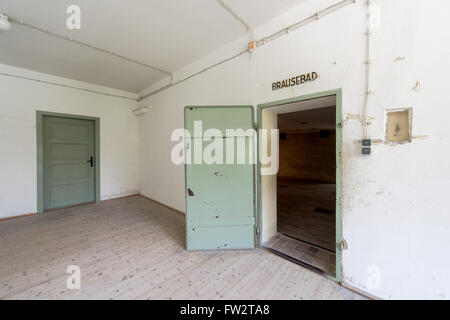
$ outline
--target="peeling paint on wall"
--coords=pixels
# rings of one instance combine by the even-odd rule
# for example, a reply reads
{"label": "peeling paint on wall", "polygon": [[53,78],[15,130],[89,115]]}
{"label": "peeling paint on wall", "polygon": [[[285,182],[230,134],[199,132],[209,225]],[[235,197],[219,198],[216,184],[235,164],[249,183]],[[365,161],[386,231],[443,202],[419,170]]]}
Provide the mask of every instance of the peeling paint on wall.
{"label": "peeling paint on wall", "polygon": [[[358,120],[363,126],[365,121],[363,120],[361,115],[359,114],[355,114],[347,113],[347,114],[342,123],[344,125],[346,125],[347,124],[349,120]],[[370,125],[371,125],[371,121],[375,119],[375,117],[372,117],[368,116],[367,119],[367,124]]]}
{"label": "peeling paint on wall", "polygon": [[415,85],[412,89],[413,91],[418,92],[420,91],[421,87],[420,83],[418,80],[415,84]]}
{"label": "peeling paint on wall", "polygon": [[412,139],[427,140],[429,139],[429,135],[414,135],[416,136],[412,136]]}

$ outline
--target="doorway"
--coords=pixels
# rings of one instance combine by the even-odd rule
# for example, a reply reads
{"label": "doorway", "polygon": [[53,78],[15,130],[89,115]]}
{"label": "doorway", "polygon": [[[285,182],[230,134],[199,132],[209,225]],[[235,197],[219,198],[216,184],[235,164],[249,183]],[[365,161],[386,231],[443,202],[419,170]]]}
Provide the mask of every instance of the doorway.
{"label": "doorway", "polygon": [[278,145],[278,160],[279,168],[277,174],[259,177],[260,195],[259,226],[261,230],[260,245],[293,261],[340,281],[341,273],[341,252],[340,247],[341,237],[340,194],[340,152],[341,130],[339,125],[341,105],[340,90],[328,92],[267,104],[259,107],[259,124],[262,129],[279,129]]}
{"label": "doorway", "polygon": [[38,195],[38,212],[92,202],[99,202],[99,118],[44,112],[37,111],[37,141]]}

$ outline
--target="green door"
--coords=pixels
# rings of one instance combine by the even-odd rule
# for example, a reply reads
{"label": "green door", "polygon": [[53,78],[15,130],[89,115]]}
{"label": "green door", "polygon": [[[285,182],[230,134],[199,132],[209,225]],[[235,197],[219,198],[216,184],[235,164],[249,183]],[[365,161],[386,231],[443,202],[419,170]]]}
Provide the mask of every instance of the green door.
{"label": "green door", "polygon": [[43,116],[43,173],[44,191],[43,195],[44,203],[44,209],[49,209],[56,208],[95,201],[95,154],[94,121],[61,117]]}
{"label": "green door", "polygon": [[[254,165],[251,160],[254,146],[253,109],[250,105],[241,107],[185,107],[185,128],[191,136],[186,139],[185,149],[187,161],[186,166],[186,237],[188,250],[248,249],[254,248],[255,238],[254,181]],[[201,145],[203,151],[208,151],[208,147],[217,142],[223,146],[223,163],[216,161],[212,163],[202,159],[202,164],[195,160],[197,150]],[[222,133],[222,137],[214,137],[207,140],[203,134],[210,128]],[[195,132],[194,125],[200,121],[202,125],[202,133]],[[242,161],[242,148],[238,150],[239,143],[245,144],[245,161]],[[233,132],[226,132],[234,128]],[[217,150],[211,154],[216,155]]]}

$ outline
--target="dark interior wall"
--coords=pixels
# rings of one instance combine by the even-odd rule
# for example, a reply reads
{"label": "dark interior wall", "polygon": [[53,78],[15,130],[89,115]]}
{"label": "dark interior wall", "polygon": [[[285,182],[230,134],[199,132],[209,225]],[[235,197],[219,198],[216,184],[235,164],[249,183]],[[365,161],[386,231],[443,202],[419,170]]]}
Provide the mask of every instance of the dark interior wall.
{"label": "dark interior wall", "polygon": [[[335,171],[336,164],[335,151],[335,131],[330,129],[328,137],[321,137],[320,131],[306,132],[288,132],[286,139],[280,139],[279,150],[279,168],[278,177],[285,178],[292,178],[296,179],[335,183],[336,182]],[[280,137],[283,132],[283,130],[280,130]]]}

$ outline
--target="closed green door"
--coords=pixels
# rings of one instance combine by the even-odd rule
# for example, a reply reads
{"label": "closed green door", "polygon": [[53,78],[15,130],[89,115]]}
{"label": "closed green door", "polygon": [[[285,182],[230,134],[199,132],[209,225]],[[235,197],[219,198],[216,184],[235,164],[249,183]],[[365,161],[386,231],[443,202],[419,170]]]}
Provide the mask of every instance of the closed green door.
{"label": "closed green door", "polygon": [[[255,232],[254,193],[254,166],[249,157],[254,157],[253,150],[254,146],[253,109],[250,105],[241,107],[186,107],[185,112],[185,128],[190,134],[190,138],[186,140],[186,154],[192,164],[186,163],[186,237],[188,250],[248,249],[254,248]],[[195,162],[196,147],[202,146],[203,152],[218,139],[223,142],[218,144],[223,146],[223,163],[206,163],[206,159],[202,159],[202,163]],[[222,133],[222,137],[214,137],[207,140],[203,134],[209,129],[215,129]],[[242,148],[238,150],[239,143],[245,143],[245,162],[238,155]],[[201,121],[203,133],[195,133],[194,123]],[[227,129],[242,129],[242,131],[227,132]]]}
{"label": "closed green door", "polygon": [[43,116],[43,147],[44,209],[50,209],[95,201],[95,154],[94,121],[60,117]]}

